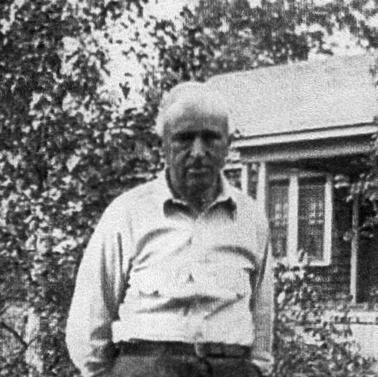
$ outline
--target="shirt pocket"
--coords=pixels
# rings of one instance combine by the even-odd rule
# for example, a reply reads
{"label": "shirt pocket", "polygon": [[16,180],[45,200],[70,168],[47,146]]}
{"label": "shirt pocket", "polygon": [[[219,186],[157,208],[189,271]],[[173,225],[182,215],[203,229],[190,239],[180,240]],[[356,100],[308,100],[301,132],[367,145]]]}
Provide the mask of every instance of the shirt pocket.
{"label": "shirt pocket", "polygon": [[140,271],[134,274],[130,278],[130,291],[134,296],[145,297],[165,297],[171,295],[172,290],[175,290],[176,285],[175,277],[176,273],[174,269],[172,269],[161,267],[162,268],[154,269],[150,268],[142,272]]}
{"label": "shirt pocket", "polygon": [[140,297],[159,297],[161,294],[161,288],[163,284],[162,281],[165,280],[163,273],[158,274],[154,271],[148,270],[149,271],[138,272],[134,274],[131,274],[129,284],[130,285],[129,290],[130,295]]}
{"label": "shirt pocket", "polygon": [[251,290],[251,270],[240,266],[230,265],[217,265],[212,267],[211,275],[216,285],[219,289],[233,292],[234,294],[244,296],[250,294]]}

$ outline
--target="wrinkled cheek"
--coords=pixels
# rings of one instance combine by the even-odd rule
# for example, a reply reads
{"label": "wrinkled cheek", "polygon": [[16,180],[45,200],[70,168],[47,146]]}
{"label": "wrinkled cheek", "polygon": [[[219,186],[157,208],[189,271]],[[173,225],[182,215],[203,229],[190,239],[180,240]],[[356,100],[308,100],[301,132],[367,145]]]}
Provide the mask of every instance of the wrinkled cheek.
{"label": "wrinkled cheek", "polygon": [[179,172],[183,172],[185,169],[185,167],[187,159],[186,157],[181,155],[178,155],[173,158],[172,159],[172,167]]}

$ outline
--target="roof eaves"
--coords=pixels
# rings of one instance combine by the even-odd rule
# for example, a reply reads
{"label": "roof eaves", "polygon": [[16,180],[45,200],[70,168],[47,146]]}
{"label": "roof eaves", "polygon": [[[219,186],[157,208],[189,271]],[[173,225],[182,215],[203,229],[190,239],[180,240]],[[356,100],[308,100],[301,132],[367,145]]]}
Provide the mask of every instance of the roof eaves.
{"label": "roof eaves", "polygon": [[281,144],[313,140],[321,140],[333,138],[348,137],[367,135],[372,135],[378,132],[378,124],[373,122],[371,123],[365,123],[357,125],[348,125],[341,127],[335,127],[324,129],[301,130],[282,133],[261,135],[255,136],[241,137],[233,141],[233,147],[238,149],[248,147],[253,147],[270,145],[275,144]]}

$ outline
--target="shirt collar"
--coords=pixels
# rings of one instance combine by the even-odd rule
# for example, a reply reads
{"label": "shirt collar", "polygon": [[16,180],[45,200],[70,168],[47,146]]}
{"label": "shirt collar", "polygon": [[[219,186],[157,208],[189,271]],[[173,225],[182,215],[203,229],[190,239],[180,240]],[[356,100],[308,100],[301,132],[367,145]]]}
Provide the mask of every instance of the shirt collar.
{"label": "shirt collar", "polygon": [[[174,196],[169,186],[167,176],[167,170],[165,169],[157,174],[156,184],[158,185],[158,193],[160,203],[162,208],[164,208],[164,205],[168,202],[184,205],[187,205],[184,201]],[[220,177],[220,191],[216,199],[211,205],[212,206],[217,203],[227,202],[229,201],[232,205],[232,209],[236,211],[236,202],[237,204],[236,195],[236,191],[227,180],[222,171]]]}
{"label": "shirt collar", "polygon": [[236,190],[234,189],[226,178],[223,172],[221,172],[220,177],[221,190],[218,196],[215,201],[216,202],[221,202],[230,200],[233,205],[233,206],[236,210],[236,205],[237,201],[236,196]]}

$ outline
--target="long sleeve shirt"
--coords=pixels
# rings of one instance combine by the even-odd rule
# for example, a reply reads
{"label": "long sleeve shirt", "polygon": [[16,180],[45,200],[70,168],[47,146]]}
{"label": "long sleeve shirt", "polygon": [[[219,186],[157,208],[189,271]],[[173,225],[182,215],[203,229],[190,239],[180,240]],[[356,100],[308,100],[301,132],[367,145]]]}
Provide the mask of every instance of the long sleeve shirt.
{"label": "long sleeve shirt", "polygon": [[105,375],[112,367],[114,342],[140,339],[164,341],[201,342],[219,342],[229,344],[253,345],[252,357],[259,366],[263,365],[270,357],[272,339],[273,285],[268,244],[268,228],[264,212],[253,199],[234,188],[222,177],[220,194],[212,204],[198,216],[194,216],[185,203],[175,198],[169,189],[166,179],[164,175],[123,194],[113,201],[102,216],[84,254],[79,270],[67,325],[66,339],[71,358],[85,377]]}

